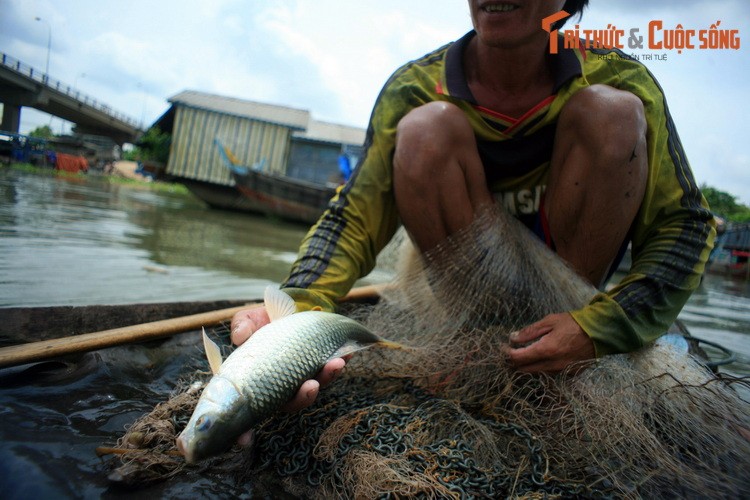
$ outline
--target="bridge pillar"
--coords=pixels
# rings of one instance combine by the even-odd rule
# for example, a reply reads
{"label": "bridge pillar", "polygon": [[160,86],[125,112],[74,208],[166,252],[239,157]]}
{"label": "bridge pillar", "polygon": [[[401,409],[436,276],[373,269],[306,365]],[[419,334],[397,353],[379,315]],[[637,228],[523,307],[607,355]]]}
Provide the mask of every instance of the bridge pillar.
{"label": "bridge pillar", "polygon": [[19,133],[20,127],[21,106],[4,103],[3,102],[2,122],[0,122],[0,130],[6,131],[14,133]]}

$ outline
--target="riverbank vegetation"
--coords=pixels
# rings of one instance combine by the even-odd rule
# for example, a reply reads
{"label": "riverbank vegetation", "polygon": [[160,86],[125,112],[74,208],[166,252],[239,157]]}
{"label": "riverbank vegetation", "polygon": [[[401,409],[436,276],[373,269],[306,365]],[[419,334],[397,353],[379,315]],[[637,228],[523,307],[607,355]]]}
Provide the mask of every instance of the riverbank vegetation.
{"label": "riverbank vegetation", "polygon": [[148,160],[155,161],[166,164],[169,157],[170,146],[171,142],[171,135],[162,131],[157,127],[150,127],[138,140],[133,149],[129,150],[124,153],[123,159],[133,161],[144,161]]}
{"label": "riverbank vegetation", "polygon": [[91,173],[75,173],[57,170],[52,168],[35,166],[27,163],[11,163],[7,168],[22,172],[29,174],[71,178],[94,178],[114,184],[125,185],[136,188],[179,194],[190,195],[189,191],[183,184],[161,181],[148,181],[125,178],[117,175],[107,175],[99,172]]}
{"label": "riverbank vegetation", "polygon": [[728,193],[704,184],[701,189],[713,213],[729,222],[741,223],[750,222],[750,207],[737,201],[737,197]]}

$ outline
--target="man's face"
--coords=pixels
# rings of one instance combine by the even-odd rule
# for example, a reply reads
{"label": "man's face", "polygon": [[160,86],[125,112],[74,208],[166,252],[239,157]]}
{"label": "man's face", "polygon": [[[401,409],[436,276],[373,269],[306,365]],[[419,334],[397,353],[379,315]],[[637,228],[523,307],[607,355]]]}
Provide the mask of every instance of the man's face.
{"label": "man's face", "polygon": [[494,47],[511,48],[527,43],[536,38],[547,39],[549,35],[541,28],[541,20],[561,10],[566,0],[469,0],[469,4],[473,25],[481,42]]}

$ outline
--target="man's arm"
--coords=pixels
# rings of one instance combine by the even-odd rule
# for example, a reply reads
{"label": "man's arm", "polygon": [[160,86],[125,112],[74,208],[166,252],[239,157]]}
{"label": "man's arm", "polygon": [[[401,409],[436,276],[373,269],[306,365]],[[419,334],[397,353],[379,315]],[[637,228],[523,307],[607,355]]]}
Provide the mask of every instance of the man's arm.
{"label": "man's arm", "polygon": [[636,94],[644,103],[648,128],[647,136],[649,167],[647,186],[643,202],[632,227],[632,266],[628,274],[617,286],[605,293],[598,294],[589,305],[570,314],[593,341],[597,356],[632,351],[650,343],[663,334],[673,322],[689,297],[698,286],[715,237],[715,222],[694,178],[661,89],[651,74],[638,63],[630,62],[628,68],[620,72],[622,88]]}

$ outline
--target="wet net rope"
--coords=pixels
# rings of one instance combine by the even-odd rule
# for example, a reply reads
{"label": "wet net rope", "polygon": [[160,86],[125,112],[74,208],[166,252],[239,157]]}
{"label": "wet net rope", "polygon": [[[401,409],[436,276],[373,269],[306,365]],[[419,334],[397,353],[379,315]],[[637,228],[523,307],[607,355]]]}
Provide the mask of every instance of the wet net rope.
{"label": "wet net rope", "polygon": [[[499,210],[488,211],[466,230],[423,257],[413,250],[399,251],[396,278],[377,305],[357,307],[345,311],[379,334],[412,347],[402,352],[369,350],[354,357],[341,378],[323,392],[313,406],[296,413],[280,413],[257,428],[253,447],[209,461],[201,467],[220,467],[241,484],[265,477],[300,497],[388,498],[407,497],[439,498],[556,497],[560,498],[737,497],[750,495],[745,475],[750,468],[750,417],[747,380],[716,377],[696,360],[665,345],[649,347],[629,355],[609,356],[554,377],[521,375],[508,368],[501,350],[512,332],[549,314],[580,308],[597,293],[515,221]],[[132,425],[118,446],[139,448],[144,455],[121,455],[132,483],[178,473],[185,466],[169,453],[201,390],[194,384]],[[143,432],[164,420],[171,422],[157,431]],[[144,435],[154,436],[154,446],[144,444]]]}

